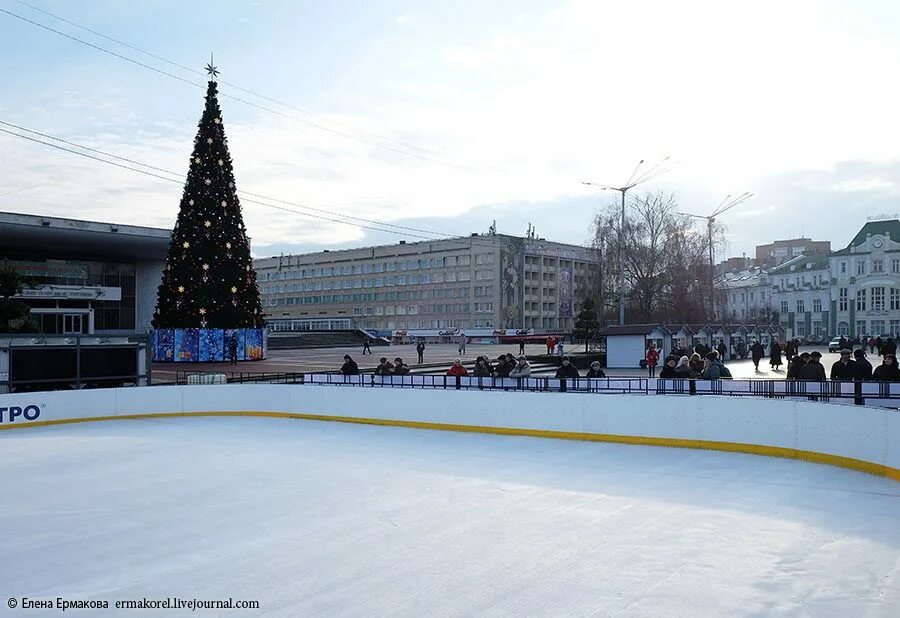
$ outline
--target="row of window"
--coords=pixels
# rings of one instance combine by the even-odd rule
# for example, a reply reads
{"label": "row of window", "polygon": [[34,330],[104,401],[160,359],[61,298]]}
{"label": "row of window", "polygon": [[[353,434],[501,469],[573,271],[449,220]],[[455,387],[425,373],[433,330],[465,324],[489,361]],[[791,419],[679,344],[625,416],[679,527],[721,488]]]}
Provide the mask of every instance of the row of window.
{"label": "row of window", "polygon": [[[296,284],[261,286],[261,294],[267,294],[316,291],[325,291],[333,289],[362,289],[425,284],[430,284],[471,280],[471,272],[467,271],[451,272],[452,273],[390,276],[382,278],[333,281],[321,281]],[[493,271],[476,271],[476,280],[488,280],[493,279]]]}
{"label": "row of window", "polygon": [[408,305],[364,307],[354,307],[351,313],[355,316],[378,316],[430,314],[452,314],[469,313],[469,303],[456,303],[458,304],[436,305]]}
{"label": "row of window", "polygon": [[[856,311],[867,311],[870,305],[872,311],[880,311],[888,308],[893,311],[900,310],[900,289],[896,288],[889,288],[889,294],[886,301],[886,288],[882,286],[874,286],[876,287],[858,289],[856,295]],[[847,288],[839,288],[838,293],[838,311],[849,311],[849,301]]]}
{"label": "row of window", "polygon": [[[327,267],[310,268],[295,270],[282,270],[275,272],[260,273],[260,279],[264,281],[313,278],[400,271],[454,267],[471,265],[471,256],[467,255],[436,258],[361,264]],[[475,264],[494,264],[494,254],[478,254],[476,258]]]}
{"label": "row of window", "polygon": [[316,295],[299,297],[275,298],[268,299],[267,306],[278,306],[329,303],[372,302],[377,302],[403,300],[425,300],[447,298],[469,298],[469,288],[443,288],[441,289],[405,291],[401,292],[358,293],[350,294]]}
{"label": "row of window", "polygon": [[[875,274],[885,272],[885,260],[879,259],[872,259],[872,273]],[[867,270],[867,264],[866,260],[858,260],[856,263],[856,275],[865,275]],[[900,273],[900,258],[892,258],[890,261],[890,273]],[[840,274],[848,274],[848,261],[841,261],[839,264],[839,270]]]}

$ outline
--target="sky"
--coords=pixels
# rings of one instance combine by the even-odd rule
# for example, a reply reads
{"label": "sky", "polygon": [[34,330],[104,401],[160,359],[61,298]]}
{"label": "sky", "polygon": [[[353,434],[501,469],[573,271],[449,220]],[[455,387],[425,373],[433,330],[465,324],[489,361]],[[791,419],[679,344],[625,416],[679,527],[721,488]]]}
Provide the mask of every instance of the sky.
{"label": "sky", "polygon": [[[634,0],[363,1],[247,0],[197,1],[27,0],[29,4],[81,26],[59,20],[16,0],[0,0],[1,9],[63,33],[59,34],[0,11],[0,120],[183,175],[202,111],[206,77],[176,66],[202,71],[212,52],[220,72],[220,101],[238,188],[283,201],[266,206],[244,202],[244,217],[255,255],[276,255],[487,231],[494,220],[500,233],[524,235],[529,223],[546,239],[579,244],[590,242],[593,214],[619,198],[581,181],[621,186],[642,159],[644,171],[663,161],[665,173],[634,190],[675,192],[684,213],[709,214],[726,196],[752,192],[754,197],[724,215],[729,255],[753,254],[755,244],[803,235],[844,247],[869,217],[897,213],[900,182],[900,81],[900,4],[889,1],[761,1],[753,2]],[[173,226],[183,187],[0,133],[0,210],[164,227]],[[63,34],[109,50],[121,58],[67,38]],[[376,222],[349,226],[346,215]],[[273,204],[327,219],[271,208]]]}

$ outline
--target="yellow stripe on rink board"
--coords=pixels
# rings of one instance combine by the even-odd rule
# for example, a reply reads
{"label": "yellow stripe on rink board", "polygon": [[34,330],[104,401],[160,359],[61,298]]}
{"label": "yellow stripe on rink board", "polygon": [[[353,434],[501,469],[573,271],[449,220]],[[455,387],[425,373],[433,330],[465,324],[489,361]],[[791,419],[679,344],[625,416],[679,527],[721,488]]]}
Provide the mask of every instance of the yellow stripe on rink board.
{"label": "yellow stripe on rink board", "polygon": [[241,416],[283,418],[399,427],[434,430],[548,438],[665,447],[724,451],[800,460],[855,470],[900,481],[900,469],[852,458],[803,450],[779,447],[729,442],[672,438],[556,431],[552,430],[482,426],[371,418],[338,416],[316,414],[255,411],[200,411],[196,412],[147,413],[110,416],[60,419],[0,425],[0,430],[100,421],[179,417],[224,416]]}

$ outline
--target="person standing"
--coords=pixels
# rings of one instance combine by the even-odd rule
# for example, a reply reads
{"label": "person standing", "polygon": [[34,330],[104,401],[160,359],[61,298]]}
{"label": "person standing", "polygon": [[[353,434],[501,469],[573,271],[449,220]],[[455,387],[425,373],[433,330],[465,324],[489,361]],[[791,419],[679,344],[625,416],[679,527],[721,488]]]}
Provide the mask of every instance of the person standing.
{"label": "person standing", "polygon": [[716,349],[719,355],[720,361],[724,363],[726,357],[727,349],[724,341],[720,339]]}
{"label": "person standing", "polygon": [[418,357],[418,363],[421,364],[424,362],[424,353],[426,345],[424,340],[419,340],[416,346],[416,350]]}
{"label": "person standing", "polygon": [[882,358],[882,364],[878,366],[874,369],[873,376],[873,381],[892,382],[900,382],[900,368],[898,368],[895,356],[891,354],[885,354]]}
{"label": "person standing", "polygon": [[552,353],[553,346],[552,341],[553,339],[552,336],[548,337],[546,341],[546,345],[547,355],[553,354]]}
{"label": "person standing", "polygon": [[572,378],[579,378],[580,374],[576,367],[572,365],[568,356],[563,356],[562,358],[561,365],[555,373],[555,377],[563,379]]}
{"label": "person standing", "polygon": [[793,340],[789,339],[785,342],[784,351],[785,357],[789,367],[795,353]]}
{"label": "person standing", "polygon": [[870,362],[865,357],[864,348],[860,348],[854,351],[855,362],[857,371],[856,378],[863,381],[871,381],[873,376],[873,368]]}
{"label": "person standing", "polygon": [[833,364],[831,368],[830,377],[832,380],[847,381],[853,381],[857,376],[857,369],[856,364],[852,359],[852,353],[850,349],[845,348],[840,351],[840,359]]}
{"label": "person standing", "polygon": [[759,364],[765,352],[764,346],[758,340],[754,340],[750,348],[752,361],[754,365],[756,373],[759,371]]}
{"label": "person standing", "polygon": [[230,364],[237,364],[237,350],[238,346],[237,342],[237,338],[234,333],[229,340],[229,352]]}
{"label": "person standing", "polygon": [[782,348],[777,338],[773,337],[770,349],[770,365],[774,371],[778,371],[783,362],[782,357]]}
{"label": "person standing", "polygon": [[525,353],[525,339],[520,337],[519,342],[519,354],[522,355]]}
{"label": "person standing", "polygon": [[799,371],[808,361],[810,354],[806,352],[794,356],[792,360],[788,364],[786,379],[798,379]]}
{"label": "person standing", "polygon": [[458,353],[463,356],[466,352],[467,337],[464,333],[460,333],[458,340]]}
{"label": "person standing", "polygon": [[677,376],[675,371],[678,360],[675,356],[668,356],[659,374],[659,378],[664,379],[674,379],[679,376]]}
{"label": "person standing", "polygon": [[870,354],[875,354],[876,346],[877,342],[875,337],[872,335],[869,339],[868,343],[870,350]]}
{"label": "person standing", "polygon": [[656,366],[660,357],[659,351],[655,348],[655,343],[651,341],[646,353],[646,358],[649,374],[648,378],[655,378]]}
{"label": "person standing", "polygon": [[364,339],[363,349],[362,354],[365,355],[367,351],[371,356],[372,352],[370,348],[370,339],[367,335]]}
{"label": "person standing", "polygon": [[824,367],[820,362],[822,354],[815,350],[809,354],[809,360],[798,369],[797,376],[797,380],[814,381],[826,381],[826,375]]}
{"label": "person standing", "polygon": [[348,355],[344,355],[344,362],[341,368],[341,373],[345,375],[359,375],[359,369],[357,363]]}

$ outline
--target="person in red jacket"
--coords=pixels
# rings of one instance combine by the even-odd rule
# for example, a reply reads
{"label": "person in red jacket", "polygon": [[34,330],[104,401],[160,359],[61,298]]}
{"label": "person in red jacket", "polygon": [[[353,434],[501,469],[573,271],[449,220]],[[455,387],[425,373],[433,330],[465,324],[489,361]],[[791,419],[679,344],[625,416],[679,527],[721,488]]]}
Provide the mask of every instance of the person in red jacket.
{"label": "person in red jacket", "polygon": [[452,376],[468,376],[468,372],[466,368],[462,365],[461,359],[457,358],[447,372],[447,375]]}
{"label": "person in red jacket", "polygon": [[659,351],[656,349],[654,341],[650,343],[646,353],[646,359],[649,370],[649,378],[655,378],[655,369],[660,357]]}

